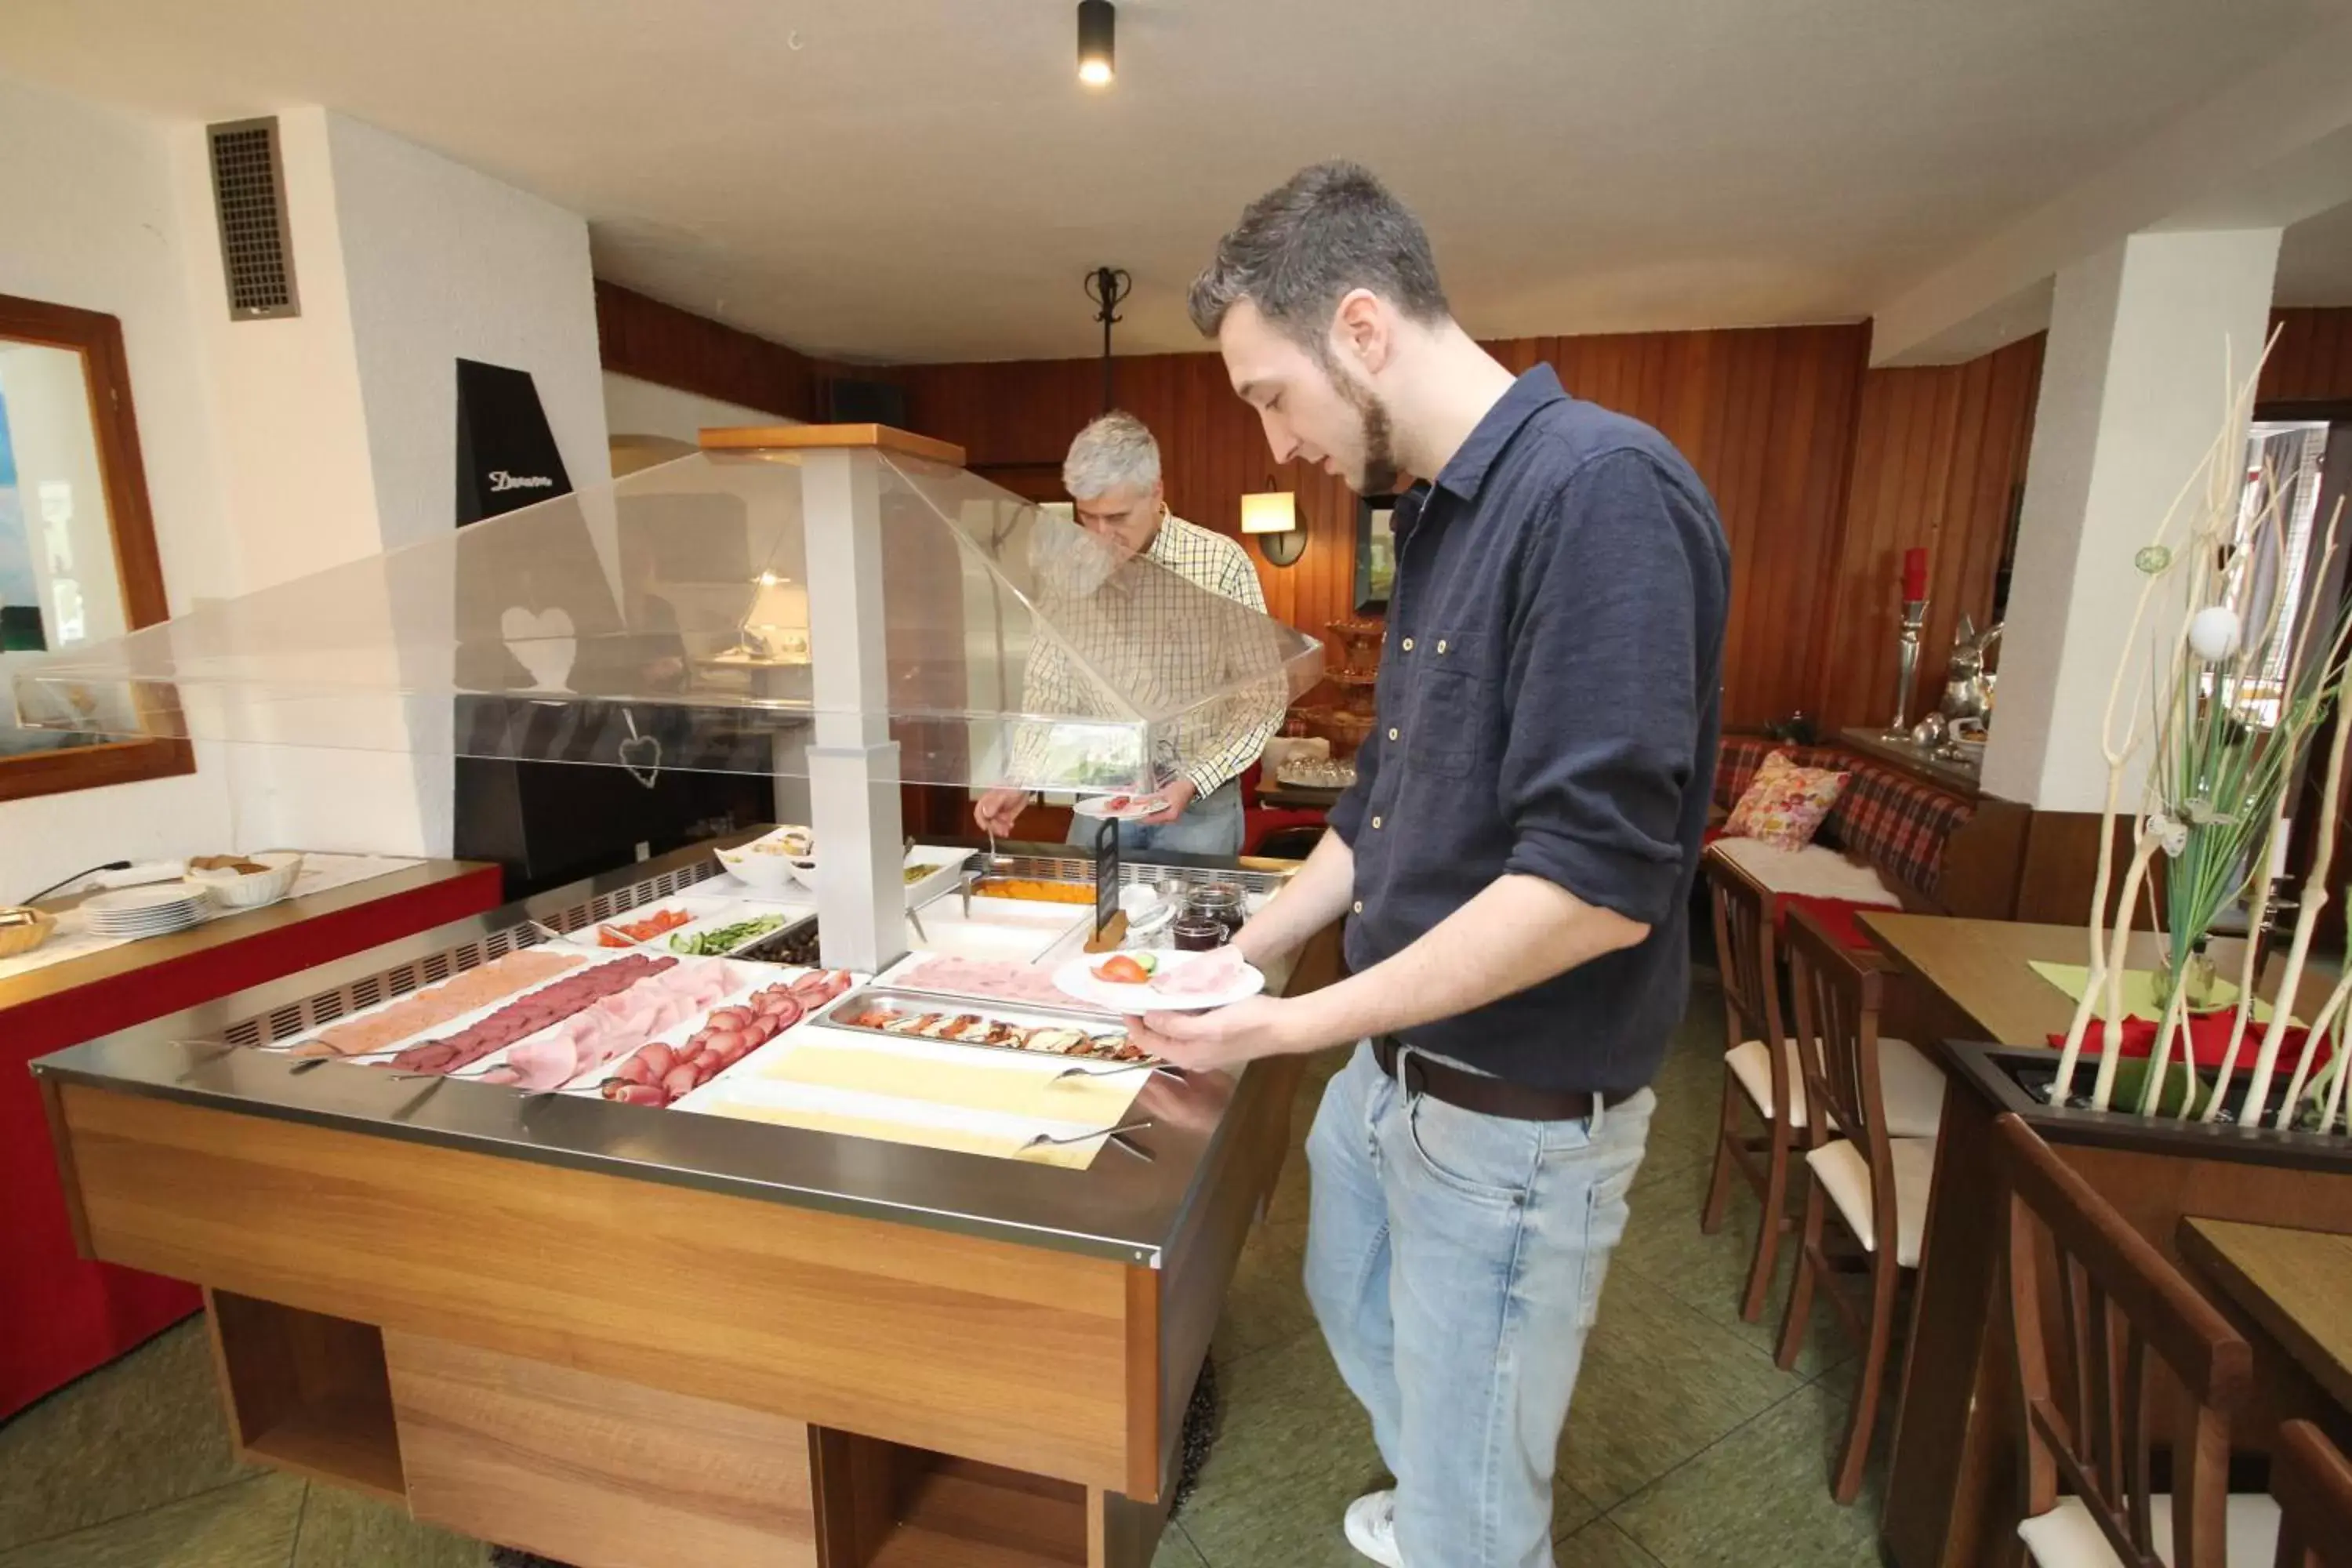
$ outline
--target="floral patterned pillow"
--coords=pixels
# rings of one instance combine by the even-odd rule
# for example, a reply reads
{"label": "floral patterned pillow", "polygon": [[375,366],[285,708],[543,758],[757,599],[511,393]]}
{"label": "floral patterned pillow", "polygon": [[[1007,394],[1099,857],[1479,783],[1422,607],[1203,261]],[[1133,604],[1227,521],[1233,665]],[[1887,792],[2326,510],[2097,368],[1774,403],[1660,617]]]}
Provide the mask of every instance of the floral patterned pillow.
{"label": "floral patterned pillow", "polygon": [[1809,844],[1839,797],[1850,775],[1844,772],[1799,767],[1784,751],[1769,753],[1728,816],[1724,831],[1727,837],[1746,837],[1788,850],[1801,849]]}

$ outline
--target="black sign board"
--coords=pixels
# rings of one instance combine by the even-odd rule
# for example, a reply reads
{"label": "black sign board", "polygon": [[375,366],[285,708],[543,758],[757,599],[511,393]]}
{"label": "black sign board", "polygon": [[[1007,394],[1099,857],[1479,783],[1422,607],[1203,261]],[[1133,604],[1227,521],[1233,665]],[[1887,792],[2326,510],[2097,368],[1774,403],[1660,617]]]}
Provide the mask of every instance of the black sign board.
{"label": "black sign board", "polygon": [[1119,868],[1120,864],[1118,822],[1106,817],[1099,825],[1095,852],[1096,900],[1096,932],[1098,937],[1105,931],[1120,908]]}
{"label": "black sign board", "polygon": [[457,521],[461,526],[571,492],[572,487],[530,372],[461,359],[457,360],[458,446]]}

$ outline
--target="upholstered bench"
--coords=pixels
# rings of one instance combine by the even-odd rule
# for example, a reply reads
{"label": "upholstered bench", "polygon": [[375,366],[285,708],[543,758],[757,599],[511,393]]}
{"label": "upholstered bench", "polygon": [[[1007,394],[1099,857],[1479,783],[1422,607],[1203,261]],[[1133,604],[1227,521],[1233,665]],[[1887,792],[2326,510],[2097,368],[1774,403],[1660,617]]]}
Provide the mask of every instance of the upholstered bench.
{"label": "upholstered bench", "polygon": [[[1851,776],[1811,844],[1793,852],[1744,838],[1714,837],[1715,847],[1774,895],[1782,919],[1789,907],[1806,907],[1850,945],[1868,945],[1853,918],[1858,910],[1891,907],[2005,919],[2009,910],[1986,902],[1979,889],[1990,879],[1979,875],[1962,879],[1968,898],[1947,900],[1947,871],[1956,849],[1972,843],[1970,828],[1986,804],[1833,745],[1800,746],[1755,735],[1728,735],[1720,743],[1713,791],[1716,806],[1726,812],[1740,798],[1768,754],[1783,750],[1801,766],[1836,769]],[[2008,847],[1990,847],[1991,853],[2015,855],[2014,837],[2004,835]]]}

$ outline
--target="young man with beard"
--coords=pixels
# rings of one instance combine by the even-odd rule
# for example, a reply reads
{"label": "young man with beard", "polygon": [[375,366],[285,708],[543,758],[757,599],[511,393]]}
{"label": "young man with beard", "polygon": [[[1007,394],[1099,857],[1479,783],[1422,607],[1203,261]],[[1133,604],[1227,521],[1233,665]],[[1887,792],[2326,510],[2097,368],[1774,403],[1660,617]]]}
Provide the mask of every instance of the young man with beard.
{"label": "young man with beard", "polygon": [[1343,1525],[1357,1550],[1391,1568],[1534,1568],[1549,1563],[1553,1463],[1583,1349],[1647,1135],[1652,1081],[1687,1000],[1687,916],[1713,774],[1729,552],[1711,500],[1686,461],[1654,429],[1567,395],[1549,365],[1514,378],[1452,319],[1422,226],[1367,171],[1334,163],[1307,169],[1249,206],[1191,293],[1193,321],[1217,342],[1237,393],[1259,412],[1275,459],[1316,461],[1363,494],[1391,490],[1401,470],[1423,477],[1395,508],[1398,563],[1379,679],[1376,726],[1325,837],[1288,889],[1236,939],[1253,960],[1286,952],[1342,915],[1351,977],[1318,993],[1142,1020],[1140,1044],[1196,1069],[1359,1041],[1325,1095],[1307,1145],[1313,1179],[1306,1286],[1340,1372],[1366,1409],[1395,1488],[1357,1500]]}

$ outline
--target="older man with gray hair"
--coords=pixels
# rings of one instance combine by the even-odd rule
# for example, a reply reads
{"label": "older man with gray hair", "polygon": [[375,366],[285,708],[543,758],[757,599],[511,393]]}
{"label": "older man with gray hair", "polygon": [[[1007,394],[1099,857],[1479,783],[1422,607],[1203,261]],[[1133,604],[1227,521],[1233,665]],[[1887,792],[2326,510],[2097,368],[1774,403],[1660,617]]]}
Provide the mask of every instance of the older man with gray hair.
{"label": "older man with gray hair", "polygon": [[[1249,556],[1229,538],[1174,517],[1165,502],[1159,445],[1140,419],[1115,411],[1089,423],[1072,442],[1063,468],[1078,525],[1108,545],[1114,563],[1150,562],[1155,569],[1130,575],[1165,584],[1175,579],[1263,615],[1266,602]],[[1239,853],[1244,840],[1244,812],[1238,781],[1281,721],[1279,695],[1210,705],[1209,718],[1179,728],[1175,755],[1154,759],[1163,774],[1172,773],[1160,811],[1120,825],[1123,848],[1230,856]],[[1114,669],[1129,689],[1213,690],[1237,653],[1216,635],[1223,617],[1150,612],[1130,617],[1087,616],[1096,646],[1076,650],[1098,669]],[[1040,711],[1083,711],[1087,687],[1058,647],[1045,646],[1034,655],[1027,677],[1029,706]],[[1032,795],[1023,789],[992,788],[976,804],[975,819],[990,834],[1008,834]],[[1082,817],[1073,826],[1070,842],[1090,842],[1095,825]],[[1172,595],[1145,595],[1145,599],[1199,597],[1180,585]]]}

